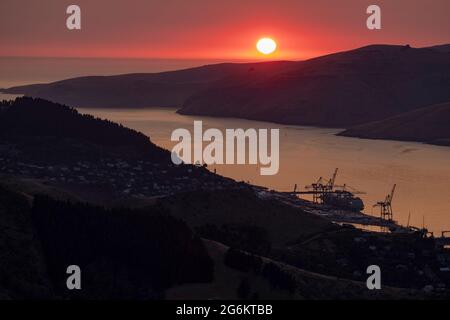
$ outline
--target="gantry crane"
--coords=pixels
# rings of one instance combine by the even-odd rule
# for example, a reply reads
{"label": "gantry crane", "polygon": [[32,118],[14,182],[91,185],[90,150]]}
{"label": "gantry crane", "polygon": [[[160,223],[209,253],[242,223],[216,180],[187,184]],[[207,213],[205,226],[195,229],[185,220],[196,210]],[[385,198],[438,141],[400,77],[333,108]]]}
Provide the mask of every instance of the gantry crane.
{"label": "gantry crane", "polygon": [[355,189],[345,184],[343,185],[335,185],[338,169],[337,167],[329,180],[326,180],[321,177],[315,182],[309,185],[305,186],[306,191],[297,191],[298,187],[296,183],[292,192],[283,192],[290,195],[312,195],[313,199],[313,203],[331,206],[342,209],[354,211],[360,211],[364,209],[364,204],[361,198],[355,197],[356,194],[366,194],[363,192]]}
{"label": "gantry crane", "polygon": [[328,191],[332,191],[334,187],[337,174],[338,170],[338,168],[336,168],[331,179],[328,181],[327,185],[327,189]]}
{"label": "gantry crane", "polygon": [[318,204],[320,199],[321,200],[324,194],[327,193],[332,192],[334,188],[336,178],[338,170],[338,168],[336,168],[332,177],[331,177],[326,183],[322,177],[321,177],[316,181],[318,182],[313,183],[310,185],[305,186],[305,189],[312,189],[312,192],[306,192],[308,193],[312,193],[313,197],[313,202]]}
{"label": "gantry crane", "polygon": [[362,194],[366,194],[366,192],[357,190],[357,189],[346,184],[342,185],[334,185],[335,190],[338,192],[346,192],[351,193],[355,195]]}
{"label": "gantry crane", "polygon": [[375,204],[374,207],[380,207],[380,215],[383,220],[393,221],[393,218],[392,201],[394,194],[396,186],[394,183],[391,193],[387,195],[384,201],[380,201]]}

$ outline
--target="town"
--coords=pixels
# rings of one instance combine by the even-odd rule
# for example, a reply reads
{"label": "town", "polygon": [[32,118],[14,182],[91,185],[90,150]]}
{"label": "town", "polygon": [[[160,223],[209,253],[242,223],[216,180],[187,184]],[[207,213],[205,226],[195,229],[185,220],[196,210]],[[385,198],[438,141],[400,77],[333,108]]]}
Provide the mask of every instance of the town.
{"label": "town", "polygon": [[103,158],[98,161],[78,161],[69,165],[37,164],[28,162],[18,161],[12,158],[7,158],[3,155],[0,159],[0,173],[22,177],[40,180],[48,184],[76,189],[80,192],[91,192],[110,193],[118,199],[131,197],[140,198],[167,195],[185,191],[204,189],[212,190],[236,186],[233,180],[220,177],[198,166],[178,166],[170,164],[166,166],[159,163],[152,163],[148,161],[138,160]]}

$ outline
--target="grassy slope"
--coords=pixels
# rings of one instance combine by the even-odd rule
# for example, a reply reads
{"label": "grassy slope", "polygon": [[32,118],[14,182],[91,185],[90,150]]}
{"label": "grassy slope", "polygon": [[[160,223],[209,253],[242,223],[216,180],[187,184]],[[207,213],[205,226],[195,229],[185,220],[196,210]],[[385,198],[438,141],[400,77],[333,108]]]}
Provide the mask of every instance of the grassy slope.
{"label": "grassy slope", "polygon": [[214,282],[205,284],[189,284],[171,288],[166,293],[167,299],[237,299],[237,289],[243,278],[249,282],[252,294],[256,292],[259,299],[405,299],[414,297],[414,293],[407,290],[387,287],[383,287],[381,291],[368,291],[365,283],[333,277],[321,275],[316,273],[310,272],[262,257],[265,264],[271,262],[276,264],[293,275],[298,283],[298,288],[294,294],[290,295],[285,291],[271,289],[268,281],[261,276],[242,272],[231,268],[223,264],[225,254],[228,249],[228,247],[220,243],[208,240],[204,240],[206,246],[210,255],[215,263],[215,267]]}
{"label": "grassy slope", "polygon": [[[252,293],[257,292],[259,298],[284,299],[324,299],[409,298],[409,291],[392,288],[385,288],[380,292],[368,292],[364,283],[327,276],[307,271],[265,258],[264,262],[273,262],[294,275],[299,285],[297,292],[293,295],[281,290],[273,290],[268,281],[261,276],[250,273],[244,273],[224,265],[224,255],[228,247],[217,242],[204,239],[208,251],[215,264],[215,277],[213,282],[204,284],[189,284],[173,287],[166,292],[166,299],[202,299],[206,298],[231,299],[237,298],[237,289],[243,278],[250,283]],[[3,263],[1,267],[6,269],[0,273],[10,279],[8,283],[0,282],[0,298],[14,298],[14,294],[20,293],[21,297],[42,297],[42,293],[51,292],[51,288],[47,279],[40,248],[34,240],[34,234],[31,227],[23,213],[29,214],[29,201],[35,193],[45,193],[61,199],[77,199],[66,193],[35,182],[7,178],[2,180],[0,187],[4,197],[0,198],[0,227],[3,238],[0,244],[7,244],[8,248],[2,247],[0,253],[14,259],[0,259]],[[201,225],[205,222],[215,223],[236,222],[246,221],[253,224],[269,226],[268,231],[274,244],[282,246],[286,243],[330,228],[330,224],[322,219],[280,205],[268,200],[263,200],[247,195],[225,192],[213,197],[202,194],[192,195],[180,195],[162,200],[162,204],[169,207],[179,217],[183,217],[192,226]],[[20,280],[14,272],[26,273],[26,277]],[[11,220],[11,213],[17,216],[15,220]],[[5,199],[8,199],[9,207],[5,207]],[[11,187],[19,192],[11,192]],[[33,261],[33,266],[28,262]]]}
{"label": "grassy slope", "polygon": [[313,234],[334,228],[331,223],[321,218],[301,211],[284,204],[268,199],[259,199],[251,190],[245,191],[227,191],[210,193],[206,192],[187,193],[177,195],[161,200],[162,205],[169,208],[172,215],[186,221],[193,229],[208,224],[219,226],[225,224],[243,224],[265,228],[268,231],[270,240],[274,246],[283,246],[288,243],[296,240],[301,237],[306,237]]}

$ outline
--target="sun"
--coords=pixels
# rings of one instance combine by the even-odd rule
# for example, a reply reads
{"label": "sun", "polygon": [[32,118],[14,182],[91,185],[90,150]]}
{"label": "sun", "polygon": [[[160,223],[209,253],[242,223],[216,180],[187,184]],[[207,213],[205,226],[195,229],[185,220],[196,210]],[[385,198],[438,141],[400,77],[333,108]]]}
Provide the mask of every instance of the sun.
{"label": "sun", "polygon": [[261,53],[267,55],[272,53],[276,50],[277,46],[276,42],[273,39],[269,38],[263,38],[259,39],[256,45],[257,50]]}

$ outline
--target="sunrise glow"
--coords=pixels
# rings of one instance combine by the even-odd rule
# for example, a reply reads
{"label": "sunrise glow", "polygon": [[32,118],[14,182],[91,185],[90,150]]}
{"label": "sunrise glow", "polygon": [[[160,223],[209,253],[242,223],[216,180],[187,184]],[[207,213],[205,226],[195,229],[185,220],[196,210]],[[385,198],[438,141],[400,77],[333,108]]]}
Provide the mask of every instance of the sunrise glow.
{"label": "sunrise glow", "polygon": [[269,38],[263,38],[259,39],[256,45],[257,50],[261,53],[267,55],[272,53],[277,49],[277,45],[275,41],[273,39]]}

